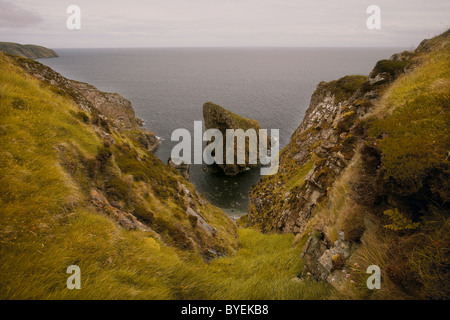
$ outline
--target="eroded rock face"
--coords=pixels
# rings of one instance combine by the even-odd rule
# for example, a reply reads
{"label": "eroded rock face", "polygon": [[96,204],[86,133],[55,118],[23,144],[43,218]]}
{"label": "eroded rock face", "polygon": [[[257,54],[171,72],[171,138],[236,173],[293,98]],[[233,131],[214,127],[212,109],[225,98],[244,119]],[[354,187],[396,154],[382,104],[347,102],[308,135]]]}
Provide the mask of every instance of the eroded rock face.
{"label": "eroded rock face", "polygon": [[328,271],[324,267],[319,261],[319,260],[328,248],[328,244],[323,240],[323,235],[317,232],[313,232],[307,241],[305,245],[302,250],[301,257],[305,264],[304,270],[318,279],[325,280],[328,275]]}
{"label": "eroded rock face", "polygon": [[146,129],[141,127],[139,131],[137,133],[138,137],[138,141],[149,151],[152,152],[158,147],[161,142],[161,140],[157,137],[156,137],[154,133]]}
{"label": "eroded rock face", "polygon": [[[257,184],[253,186],[249,194],[248,219],[250,225],[256,226],[265,231],[269,231],[301,233],[305,231],[306,223],[311,217],[316,207],[327,198],[328,190],[341,173],[348,165],[353,157],[360,138],[364,135],[364,128],[357,123],[373,106],[380,93],[405,68],[399,68],[408,62],[396,55],[389,60],[382,60],[371,73],[369,77],[359,76],[347,76],[335,81],[320,83],[311,98],[310,105],[301,124],[293,134],[288,145],[280,154],[280,166],[277,175],[264,177]],[[402,65],[397,63],[402,59]]]}
{"label": "eroded rock face", "polygon": [[326,240],[321,232],[316,230],[310,236],[302,250],[301,257],[305,264],[304,273],[313,277],[318,280],[326,280],[338,290],[346,278],[346,272],[343,268],[347,260],[354,251],[357,245],[345,239],[345,235],[343,231],[339,232],[338,239],[331,246]]}
{"label": "eroded rock face", "polygon": [[249,220],[251,224],[260,226],[263,230],[300,233],[304,231],[305,223],[311,216],[317,204],[324,199],[332,182],[346,167],[354,154],[355,139],[350,130],[359,114],[366,113],[357,106],[346,100],[339,102],[327,83],[321,83],[311,98],[311,104],[302,123],[292,136],[290,143],[280,155],[280,168],[278,174],[261,179],[250,191],[249,202]]}
{"label": "eroded rock face", "polygon": [[113,123],[115,127],[125,130],[138,130],[142,122],[134,116],[135,114],[130,102],[119,94],[103,92],[88,84],[76,81],[68,80],[71,88],[84,97],[87,101],[104,115],[109,120]]}
{"label": "eroded rock face", "polygon": [[18,64],[28,73],[34,77],[47,83],[54,86],[54,90],[60,94],[66,94],[73,98],[81,110],[89,114],[93,115],[91,122],[98,127],[96,130],[100,137],[110,144],[115,143],[108,136],[108,127],[111,126],[119,131],[135,131],[141,144],[143,144],[149,151],[153,151],[160,143],[159,139],[150,131],[141,127],[143,123],[142,120],[137,118],[130,102],[119,94],[103,92],[91,85],[65,78],[50,68],[30,59],[16,58]]}
{"label": "eroded rock face", "polygon": [[119,225],[123,228],[127,230],[139,230],[149,232],[158,239],[161,240],[161,237],[152,229],[147,225],[141,222],[132,214],[125,211],[118,206],[113,206],[108,200],[102,192],[96,189],[91,189],[90,193],[91,195],[91,201],[94,206],[98,208],[100,212],[101,212],[115,221]]}
{"label": "eroded rock face", "polygon": [[167,163],[169,166],[170,167],[176,169],[185,179],[189,179],[190,178],[190,174],[189,169],[190,171],[190,165],[188,164],[183,163],[176,165],[172,160],[172,158],[169,158]]}
{"label": "eroded rock face", "polygon": [[62,76],[50,68],[32,60],[26,59],[18,59],[17,61],[23,68],[26,71],[33,76],[57,87],[58,92],[70,95],[80,107],[82,109],[89,113],[102,115],[118,129],[123,130],[139,130],[143,120],[136,118],[131,104],[128,100],[116,93],[109,93],[101,91],[89,84],[68,79]]}
{"label": "eroded rock face", "polygon": [[[258,122],[259,121],[244,118],[229,111],[220,106],[210,102],[208,102],[203,105],[203,115],[206,129],[219,129],[223,136],[223,158],[225,163],[226,155],[226,129],[241,129],[245,131],[252,129],[256,130],[257,138],[258,142],[257,147],[259,144],[259,129],[262,129]],[[245,151],[246,157],[245,164],[237,164],[237,147],[234,143],[234,164],[217,164],[223,170],[226,175],[233,176],[245,171],[259,166],[260,164],[259,152],[257,149],[257,164],[249,164],[249,148],[247,142]],[[270,149],[270,137],[267,137],[268,148]]]}

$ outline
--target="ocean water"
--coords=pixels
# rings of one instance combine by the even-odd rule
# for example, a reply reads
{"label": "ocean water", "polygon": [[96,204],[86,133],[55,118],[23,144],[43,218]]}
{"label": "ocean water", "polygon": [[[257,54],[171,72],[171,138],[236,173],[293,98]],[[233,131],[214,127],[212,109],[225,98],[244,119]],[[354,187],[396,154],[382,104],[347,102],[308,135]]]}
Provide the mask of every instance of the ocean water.
{"label": "ocean water", "polygon": [[[331,81],[346,75],[357,74],[367,75],[378,60],[389,58],[393,53],[402,51],[406,48],[147,48],[137,49],[55,49],[60,57],[38,60],[68,78],[89,83],[104,91],[117,92],[131,101],[137,116],[145,121],[145,126],[164,140],[155,152],[163,162],[167,161],[176,142],[171,142],[171,134],[175,129],[186,128],[193,134],[194,121],[203,121],[202,107],[205,102],[211,101],[245,117],[258,120],[264,129],[280,129],[280,150],[288,143],[291,135],[301,122],[315,88],[320,81]],[[255,169],[234,177],[226,177],[216,168],[203,165],[191,165],[190,180],[208,200],[231,215],[240,216],[247,211],[247,195],[250,188],[260,177],[260,169]]]}

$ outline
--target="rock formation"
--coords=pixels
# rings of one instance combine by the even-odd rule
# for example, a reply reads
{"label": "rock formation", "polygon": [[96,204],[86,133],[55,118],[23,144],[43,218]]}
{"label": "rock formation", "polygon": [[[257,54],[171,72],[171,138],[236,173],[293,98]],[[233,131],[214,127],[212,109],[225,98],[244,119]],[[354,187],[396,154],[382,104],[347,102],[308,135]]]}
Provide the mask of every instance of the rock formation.
{"label": "rock formation", "polygon": [[346,76],[336,81],[320,83],[312,96],[310,106],[301,124],[293,134],[289,144],[280,154],[280,168],[278,174],[262,178],[250,191],[249,204],[249,220],[251,224],[257,225],[266,230],[276,230],[284,232],[303,232],[306,221],[310,218],[317,203],[324,199],[331,184],[347,165],[354,154],[355,138],[350,129],[357,119],[365,114],[372,104],[372,100],[378,97],[378,87],[371,85],[368,79],[363,76]]}
{"label": "rock formation", "polygon": [[[249,129],[254,129],[256,132],[259,146],[259,129],[262,129],[258,122],[259,121],[244,118],[229,111],[222,107],[211,102],[208,102],[203,105],[203,115],[206,129],[219,129],[223,136],[223,155],[224,163],[217,165],[222,169],[226,175],[232,176],[258,166],[260,165],[259,150],[257,156],[257,164],[249,164],[249,149],[248,142],[246,142],[245,153],[246,157],[245,164],[237,164],[237,147],[235,142],[234,145],[234,164],[229,164],[225,163],[226,155],[226,129],[242,129],[244,132]],[[267,137],[268,148],[270,148],[270,137]]]}
{"label": "rock formation", "polygon": [[0,51],[10,54],[16,55],[27,58],[31,59],[50,58],[55,57],[59,56],[52,50],[41,46],[33,45],[22,45],[17,43],[7,42],[0,42]]}
{"label": "rock formation", "polygon": [[169,167],[176,169],[185,179],[189,179],[190,177],[190,172],[189,174],[190,166],[191,165],[183,163],[179,164],[178,165],[173,162],[171,156],[168,160],[167,165],[168,163]]}
{"label": "rock formation", "polygon": [[109,144],[114,143],[110,134],[110,126],[114,129],[121,131],[132,131],[138,140],[147,150],[152,151],[160,144],[160,140],[150,131],[142,127],[143,121],[137,118],[129,100],[116,93],[110,93],[101,91],[89,84],[65,78],[50,68],[30,59],[22,59],[18,58],[17,62],[24,70],[34,77],[54,86],[54,90],[63,94],[67,94],[75,101],[82,111],[93,115],[90,121],[95,124],[97,133]]}
{"label": "rock formation", "polygon": [[[450,52],[450,29],[439,36],[422,42],[415,51],[395,54],[389,59],[378,61],[369,76],[347,76],[335,81],[320,83],[311,98],[310,105],[301,124],[293,134],[289,143],[280,154],[280,168],[276,175],[264,177],[249,191],[248,224],[266,232],[295,233],[298,241],[305,241],[301,255],[305,267],[298,281],[306,277],[326,281],[340,292],[359,292],[361,298],[366,298],[366,271],[369,266],[382,266],[385,288],[378,292],[372,291],[374,297],[378,297],[379,292],[390,298],[401,292],[400,297],[448,297],[449,262],[448,255],[437,263],[433,255],[425,253],[432,245],[440,247],[434,251],[437,256],[443,246],[448,246],[450,239],[441,235],[447,233],[449,193],[448,130],[444,117],[448,117],[448,72],[448,59]],[[439,280],[435,281],[432,274],[439,274]],[[437,238],[433,245],[428,239]],[[429,221],[443,221],[438,225]]]}

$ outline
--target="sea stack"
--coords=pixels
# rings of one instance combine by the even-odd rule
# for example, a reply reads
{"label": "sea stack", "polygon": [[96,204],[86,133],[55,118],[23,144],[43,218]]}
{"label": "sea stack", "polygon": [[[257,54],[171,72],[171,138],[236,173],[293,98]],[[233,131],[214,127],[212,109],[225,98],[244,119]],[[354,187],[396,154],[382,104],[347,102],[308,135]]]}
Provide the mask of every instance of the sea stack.
{"label": "sea stack", "polygon": [[[226,129],[241,129],[245,132],[249,129],[254,129],[256,132],[258,141],[257,145],[259,146],[260,140],[259,130],[262,128],[256,120],[244,118],[218,105],[211,102],[208,102],[203,105],[203,115],[206,129],[217,129],[223,134],[223,154],[224,164],[217,164],[224,172],[227,176],[233,176],[250,169],[259,166],[260,164],[259,150],[257,150],[257,163],[253,164],[249,163],[249,147],[248,138],[246,138],[245,153],[245,164],[237,164],[237,147],[234,142],[234,163],[225,163],[226,155]],[[267,148],[270,149],[271,141],[270,137],[267,137]]]}

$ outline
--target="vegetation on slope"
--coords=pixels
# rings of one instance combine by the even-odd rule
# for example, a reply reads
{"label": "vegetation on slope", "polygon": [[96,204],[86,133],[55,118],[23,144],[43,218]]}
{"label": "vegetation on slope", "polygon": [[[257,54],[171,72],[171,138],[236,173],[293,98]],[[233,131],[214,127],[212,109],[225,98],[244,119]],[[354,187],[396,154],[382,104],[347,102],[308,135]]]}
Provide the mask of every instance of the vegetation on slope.
{"label": "vegetation on slope", "polygon": [[[303,122],[291,137],[290,142],[280,153],[280,169],[277,174],[263,177],[250,191],[250,199],[249,212],[251,224],[266,232],[276,230],[286,232],[298,231],[296,226],[288,226],[286,216],[303,210],[307,216],[316,203],[325,200],[326,193],[338,174],[343,162],[349,160],[354,154],[353,148],[355,140],[352,134],[349,134],[350,128],[356,120],[358,107],[352,106],[349,102],[359,89],[367,80],[366,76],[353,75],[329,82],[321,82],[311,97],[311,103]],[[317,195],[313,201],[307,197],[315,191]],[[335,141],[331,140],[335,136]]]}
{"label": "vegetation on slope", "polygon": [[[300,276],[305,279],[313,278],[325,280],[338,289],[331,294],[331,298],[370,299],[415,299],[419,298],[448,299],[450,278],[449,178],[450,122],[449,104],[450,100],[450,30],[441,35],[422,42],[415,51],[395,54],[388,60],[380,60],[368,77],[348,76],[335,81],[319,84],[311,99],[311,104],[302,123],[294,133],[289,144],[280,154],[280,169],[277,175],[262,178],[250,191],[249,216],[240,222],[254,226],[263,231],[294,232],[297,240],[308,241],[302,254],[305,267]],[[371,265],[380,266],[382,273],[381,290],[368,290],[366,269]]]}
{"label": "vegetation on slope", "polygon": [[[17,58],[0,53],[0,299],[282,299],[319,298],[329,289],[325,284],[295,282],[291,280],[301,271],[302,263],[298,258],[301,245],[293,245],[293,235],[263,235],[253,230],[243,229],[236,234],[236,227],[223,211],[207,203],[179,173],[163,164],[138,141],[136,133],[118,130],[104,117],[81,110],[71,94],[46,82],[36,79],[19,67]],[[81,290],[70,290],[66,288],[67,268],[70,264],[81,267]],[[198,212],[194,219],[193,211]]]}
{"label": "vegetation on slope", "polygon": [[0,42],[0,50],[7,53],[12,54],[31,59],[38,59],[42,58],[59,57],[53,50],[40,46],[34,45],[22,45],[17,43],[7,42]]}
{"label": "vegetation on slope", "polygon": [[[338,231],[344,230],[349,239],[357,244],[358,248],[348,261],[344,268],[350,272],[353,283],[348,281],[336,297],[357,299],[378,298],[412,298],[449,299],[450,267],[449,179],[450,121],[449,105],[450,101],[450,53],[449,31],[442,35],[421,44],[414,54],[409,54],[408,65],[416,66],[397,79],[384,93],[372,111],[354,127],[365,127],[366,135],[351,164],[333,185],[330,197],[330,202],[319,207],[309,227],[323,230],[328,239],[335,239]],[[365,269],[373,263],[382,269],[382,290],[367,290]]]}

